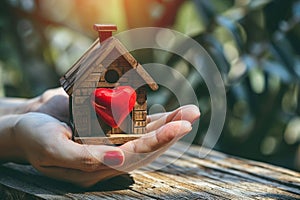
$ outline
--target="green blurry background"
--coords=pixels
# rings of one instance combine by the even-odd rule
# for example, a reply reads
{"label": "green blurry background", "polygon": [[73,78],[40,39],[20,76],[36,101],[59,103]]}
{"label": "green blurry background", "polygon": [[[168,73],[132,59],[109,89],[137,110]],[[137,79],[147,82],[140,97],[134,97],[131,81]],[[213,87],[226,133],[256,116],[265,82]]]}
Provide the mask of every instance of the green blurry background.
{"label": "green blurry background", "polygon": [[[219,68],[226,86],[227,96],[227,115],[224,130],[215,148],[224,152],[244,157],[271,163],[300,171],[300,90],[299,86],[300,76],[300,0],[142,0],[112,0],[108,1],[94,0],[4,0],[0,6],[0,96],[32,97],[41,94],[45,89],[59,86],[59,78],[83,53],[97,37],[92,28],[93,23],[116,23],[119,31],[139,27],[150,26],[167,27],[187,34],[199,42],[209,53]],[[150,50],[135,53],[137,60],[142,63],[157,61],[172,66],[181,72],[190,82],[194,88],[199,99],[199,103],[202,113],[199,130],[193,143],[200,144],[210,122],[210,97],[204,81],[198,76],[193,68],[176,56]],[[165,95],[163,99],[156,99],[167,108],[172,108],[177,106],[171,95]]]}

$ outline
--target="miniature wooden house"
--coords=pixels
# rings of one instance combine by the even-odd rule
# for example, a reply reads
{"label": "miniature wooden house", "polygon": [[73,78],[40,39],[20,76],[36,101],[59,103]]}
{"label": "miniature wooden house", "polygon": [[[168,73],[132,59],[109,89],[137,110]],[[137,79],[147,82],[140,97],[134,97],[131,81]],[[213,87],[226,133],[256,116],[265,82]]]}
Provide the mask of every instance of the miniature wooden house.
{"label": "miniature wooden house", "polygon": [[[84,54],[67,72],[60,80],[62,86],[70,97],[70,107],[71,125],[73,129],[73,134],[75,141],[83,143],[94,144],[121,144],[139,137],[145,133],[147,110],[147,98],[146,89],[147,85],[151,90],[157,90],[158,86],[149,74],[145,70],[125,48],[118,39],[112,37],[112,31],[118,29],[113,25],[94,25],[94,29],[99,32],[99,37],[89,49]],[[91,94],[98,88],[115,88],[119,86],[130,86],[136,91],[136,100],[133,109],[124,122],[118,127],[113,128],[104,123],[95,113],[94,107],[91,104]]]}

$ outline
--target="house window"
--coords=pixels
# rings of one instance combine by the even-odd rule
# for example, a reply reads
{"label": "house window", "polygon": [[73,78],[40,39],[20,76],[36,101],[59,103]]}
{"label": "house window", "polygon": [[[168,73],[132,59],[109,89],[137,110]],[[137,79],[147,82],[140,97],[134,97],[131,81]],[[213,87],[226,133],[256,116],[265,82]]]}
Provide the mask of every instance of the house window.
{"label": "house window", "polygon": [[147,116],[147,112],[145,111],[134,111],[133,114],[133,120],[136,121],[146,120]]}
{"label": "house window", "polygon": [[117,71],[115,70],[109,69],[111,70],[107,70],[105,74],[105,80],[109,83],[116,83],[119,79],[119,75]]}

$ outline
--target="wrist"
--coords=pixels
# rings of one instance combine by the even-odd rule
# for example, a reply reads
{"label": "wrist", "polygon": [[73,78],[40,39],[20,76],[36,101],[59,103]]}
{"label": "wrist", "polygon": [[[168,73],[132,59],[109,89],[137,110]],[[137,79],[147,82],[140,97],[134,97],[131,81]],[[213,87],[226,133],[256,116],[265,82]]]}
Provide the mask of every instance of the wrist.
{"label": "wrist", "polygon": [[25,161],[24,152],[21,148],[21,147],[18,143],[18,137],[19,133],[16,130],[16,126],[19,120],[21,119],[22,115],[6,115],[8,116],[1,117],[0,120],[0,160],[5,162],[9,161],[10,162],[20,162],[24,163]]}
{"label": "wrist", "polygon": [[31,111],[32,107],[36,104],[37,98],[32,99],[16,98],[2,98],[4,99],[0,99],[0,117],[3,116],[7,115],[22,114],[26,113]]}

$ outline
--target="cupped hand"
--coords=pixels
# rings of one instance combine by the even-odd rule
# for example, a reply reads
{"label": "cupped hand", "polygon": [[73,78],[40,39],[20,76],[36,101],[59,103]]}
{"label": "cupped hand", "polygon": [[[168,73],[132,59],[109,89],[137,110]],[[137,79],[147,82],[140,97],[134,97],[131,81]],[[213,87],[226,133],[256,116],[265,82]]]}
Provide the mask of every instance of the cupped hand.
{"label": "cupped hand", "polygon": [[64,122],[68,122],[69,120],[69,97],[62,87],[58,87],[60,88],[51,89],[47,90],[41,95],[35,98],[30,102],[29,107],[29,111],[34,112],[38,112],[47,114],[59,120]]}
{"label": "cupped hand", "polygon": [[140,138],[126,143],[119,147],[103,145],[94,145],[78,144],[71,140],[72,132],[68,126],[51,116],[41,113],[28,113],[23,115],[19,120],[14,129],[16,136],[16,141],[21,149],[20,155],[21,159],[28,161],[34,167],[41,172],[46,175],[53,178],[70,182],[85,187],[91,186],[102,180],[116,176],[136,169],[149,163],[165,151],[172,144],[188,133],[192,128],[191,124],[200,116],[199,110],[196,106],[188,105],[179,108],[172,112],[162,114],[158,114],[148,117],[147,134]]}

